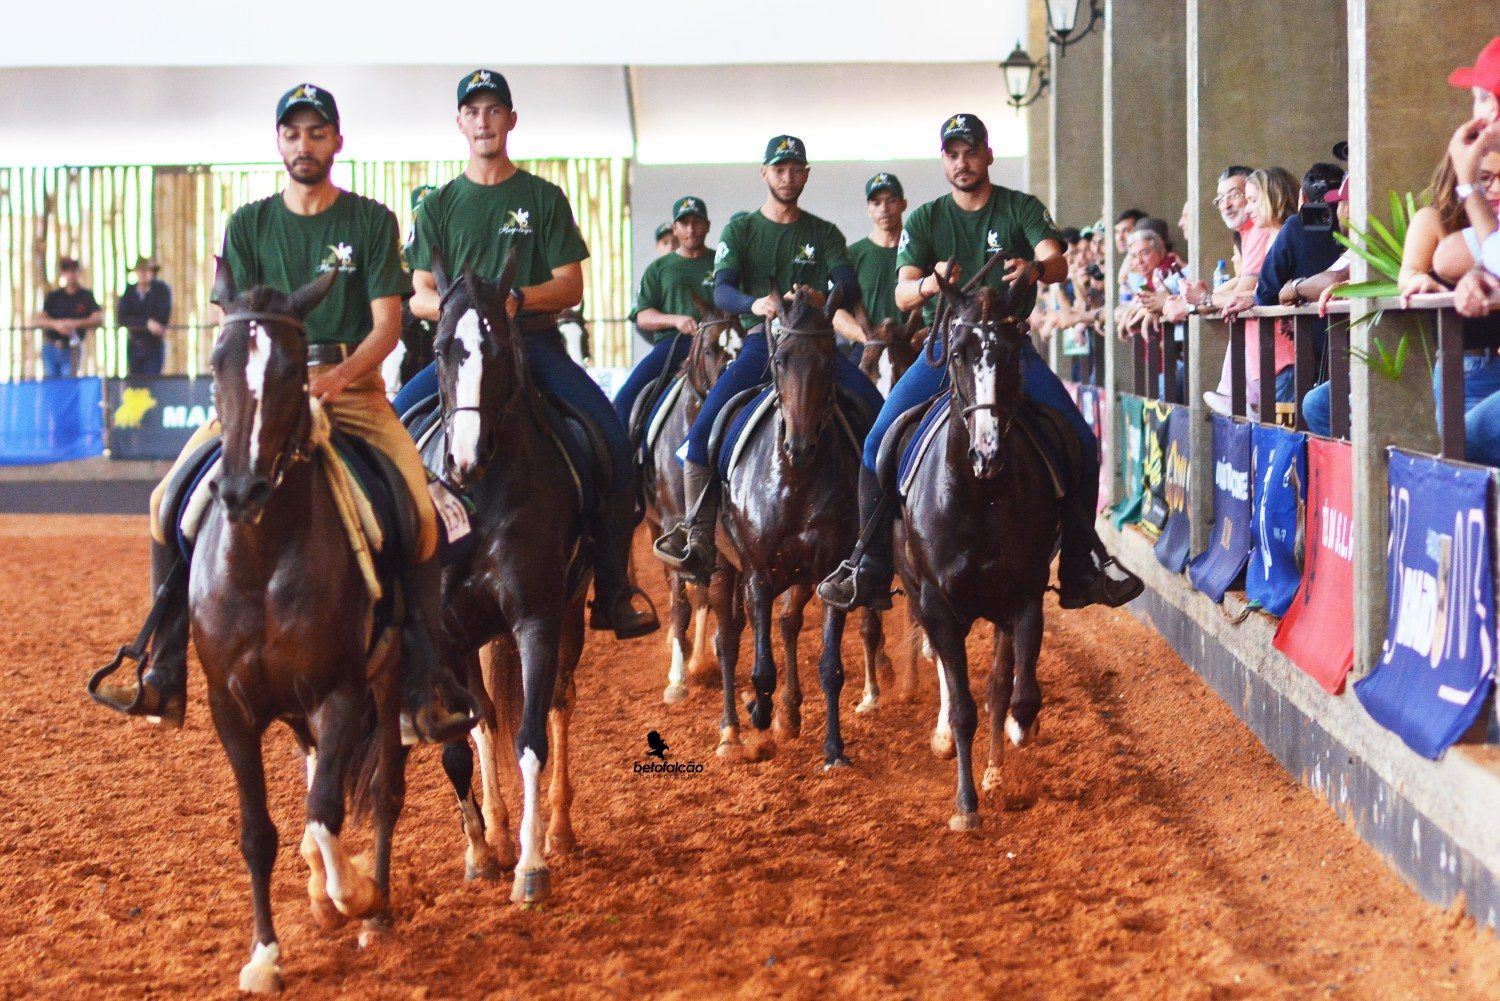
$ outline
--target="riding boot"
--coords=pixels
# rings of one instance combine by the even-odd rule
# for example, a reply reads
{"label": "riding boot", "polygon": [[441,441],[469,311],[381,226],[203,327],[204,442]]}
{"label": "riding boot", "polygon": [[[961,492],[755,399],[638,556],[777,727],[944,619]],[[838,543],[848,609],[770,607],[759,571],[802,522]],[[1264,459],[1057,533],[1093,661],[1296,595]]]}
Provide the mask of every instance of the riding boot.
{"label": "riding boot", "polygon": [[[610,505],[597,516],[593,531],[595,545],[594,560],[595,576],[594,583],[595,599],[590,606],[590,629],[613,632],[617,639],[626,640],[650,634],[660,628],[658,616],[648,596],[632,582],[629,567],[630,551],[633,537],[635,489],[619,490]],[[635,606],[637,596],[647,604],[646,610]]]}
{"label": "riding boot", "polygon": [[435,554],[426,560],[409,565],[402,581],[405,617],[402,629],[403,704],[418,738],[428,743],[444,743],[463,736],[479,719],[478,705],[465,687],[440,660],[433,637],[440,622],[441,594],[441,565],[439,556]]}
{"label": "riding boot", "polygon": [[858,563],[846,559],[816,590],[824,603],[844,611],[864,606],[876,611],[890,609],[894,575],[893,543],[896,508],[894,498],[886,498],[876,475],[861,465],[859,484],[860,521],[862,528]]}
{"label": "riding boot", "polygon": [[[1095,529],[1099,486],[1097,477],[1085,477],[1084,481],[1073,486],[1063,500],[1061,552],[1059,562],[1059,605],[1065,609],[1083,608],[1095,603],[1118,608],[1139,596],[1144,588],[1142,581],[1109,556]],[[1118,576],[1110,574],[1110,567],[1115,567]]]}
{"label": "riding boot", "polygon": [[717,560],[716,537],[719,509],[719,484],[713,468],[690,461],[684,461],[684,499],[688,507],[686,520],[654,542],[653,549],[658,558],[677,569],[692,582],[707,586],[712,576]]}
{"label": "riding boot", "polygon": [[175,581],[169,580],[176,561],[183,558],[174,544],[162,544],[153,540],[151,546],[153,600],[164,603],[162,615],[152,636],[147,666],[137,686],[135,679],[101,682],[93,694],[98,701],[126,714],[152,717],[164,725],[176,728],[183,725],[185,710],[189,618],[187,573],[179,573]]}

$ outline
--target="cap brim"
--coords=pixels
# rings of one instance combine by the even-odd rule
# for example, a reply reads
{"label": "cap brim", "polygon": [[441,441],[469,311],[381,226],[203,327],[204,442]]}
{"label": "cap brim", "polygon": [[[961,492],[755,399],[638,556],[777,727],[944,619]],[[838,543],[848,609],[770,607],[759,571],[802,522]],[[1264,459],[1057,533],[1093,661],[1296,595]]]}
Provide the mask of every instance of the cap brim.
{"label": "cap brim", "polygon": [[1448,78],[1449,85],[1457,88],[1468,89],[1476,85],[1475,72],[1474,67],[1461,67],[1453,71]]}

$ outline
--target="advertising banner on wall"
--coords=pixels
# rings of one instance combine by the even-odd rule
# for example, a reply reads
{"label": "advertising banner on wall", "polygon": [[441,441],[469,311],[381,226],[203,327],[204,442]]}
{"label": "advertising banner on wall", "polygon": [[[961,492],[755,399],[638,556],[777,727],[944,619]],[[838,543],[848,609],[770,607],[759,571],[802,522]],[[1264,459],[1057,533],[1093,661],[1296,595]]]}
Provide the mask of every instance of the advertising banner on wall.
{"label": "advertising banner on wall", "polygon": [[1143,400],[1139,397],[1121,394],[1117,409],[1121,422],[1122,453],[1121,458],[1124,496],[1114,509],[1112,516],[1113,525],[1117,530],[1140,519],[1143,501],[1145,441],[1143,421]]}
{"label": "advertising banner on wall", "polygon": [[1163,492],[1167,515],[1161,536],[1154,547],[1159,563],[1176,573],[1181,573],[1187,565],[1191,544],[1191,527],[1189,509],[1189,470],[1191,459],[1190,412],[1185,408],[1173,406],[1167,422],[1166,449],[1164,460]]}
{"label": "advertising banner on wall", "polygon": [[1145,401],[1143,405],[1143,493],[1140,523],[1153,538],[1163,529],[1169,512],[1166,500],[1166,463],[1169,421],[1173,411],[1172,406],[1158,401]]}
{"label": "advertising banner on wall", "polygon": [[1355,693],[1372,718],[1397,734],[1417,753],[1435,759],[1468,729],[1486,701],[1494,681],[1496,632],[1489,513],[1490,471],[1391,450],[1390,463],[1390,537],[1387,562],[1388,626],[1381,657],[1371,673],[1354,684]]}
{"label": "advertising banner on wall", "polygon": [[1353,663],[1352,470],[1350,444],[1313,438],[1308,440],[1308,482],[1306,520],[1306,562],[1299,588],[1275,634],[1274,645],[1331,694],[1338,694]]}
{"label": "advertising banner on wall", "polygon": [[1254,451],[1254,483],[1252,493],[1252,542],[1246,574],[1246,597],[1273,615],[1283,616],[1293,600],[1301,580],[1301,530],[1306,479],[1306,436],[1277,427],[1256,424],[1252,432]]}
{"label": "advertising banner on wall", "polygon": [[106,385],[106,411],[109,422],[109,445],[113,459],[175,459],[194,431],[215,417],[211,378],[191,379],[183,375],[152,378],[109,381]]}
{"label": "advertising banner on wall", "polygon": [[104,447],[104,426],[100,407],[102,388],[99,378],[86,378],[0,383],[0,465],[27,465],[61,462],[102,455]]}
{"label": "advertising banner on wall", "polygon": [[1214,475],[1213,530],[1209,548],[1193,560],[1188,571],[1189,581],[1199,590],[1216,602],[1222,601],[1224,594],[1245,567],[1251,544],[1251,426],[1216,414],[1213,419]]}

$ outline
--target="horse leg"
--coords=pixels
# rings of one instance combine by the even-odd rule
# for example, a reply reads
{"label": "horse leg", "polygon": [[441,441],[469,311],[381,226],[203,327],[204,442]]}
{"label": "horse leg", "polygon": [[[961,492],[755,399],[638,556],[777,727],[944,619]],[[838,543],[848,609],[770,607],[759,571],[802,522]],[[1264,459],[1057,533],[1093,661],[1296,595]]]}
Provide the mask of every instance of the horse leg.
{"label": "horse leg", "polygon": [[865,683],[862,701],[856,705],[855,711],[862,714],[872,712],[878,707],[880,692],[877,674],[882,665],[888,673],[891,665],[883,650],[884,645],[881,614],[878,610],[866,608],[863,613],[861,632],[864,648],[864,675]]}
{"label": "horse leg", "polygon": [[477,654],[483,688],[490,701],[491,715],[471,731],[478,754],[482,781],[482,814],[487,842],[494,852],[500,869],[513,869],[517,859],[515,843],[512,838],[501,775],[516,764],[508,739],[514,736],[512,709],[521,702],[518,659],[510,643],[497,641],[486,645]]}
{"label": "horse leg", "polygon": [[397,662],[393,658],[376,676],[371,686],[371,693],[376,701],[376,720],[378,747],[378,764],[372,777],[370,790],[374,833],[374,880],[385,905],[378,914],[366,920],[358,938],[361,947],[366,947],[389,931],[390,870],[391,848],[395,827],[404,806],[407,749],[402,743],[400,727],[401,689]]}
{"label": "horse leg", "polygon": [[569,772],[569,731],[576,699],[576,687],[573,674],[582,651],[583,612],[581,607],[575,612],[570,610],[563,645],[557,688],[548,719],[552,764],[551,781],[548,797],[550,814],[543,852],[549,856],[555,852],[578,854],[578,842],[571,823],[571,810],[574,794]]}
{"label": "horse leg", "polygon": [[992,669],[988,687],[988,705],[990,716],[990,740],[989,757],[981,785],[984,792],[999,790],[1003,782],[1002,765],[1004,750],[1004,736],[1009,723],[1006,710],[1010,704],[1014,678],[1015,648],[1013,631],[1009,629],[999,628],[994,646]]}
{"label": "horse leg", "polygon": [[782,698],[782,711],[776,718],[776,728],[781,735],[791,740],[800,737],[801,723],[800,708],[803,700],[797,659],[798,638],[803,625],[805,606],[810,598],[811,589],[803,585],[796,585],[785,594],[779,620],[786,660],[786,686]]}
{"label": "horse leg", "polygon": [[444,745],[442,753],[442,765],[457,798],[466,842],[465,855],[465,881],[479,880],[498,881],[500,868],[493,851],[486,840],[484,819],[473,785],[474,753],[467,739]]}
{"label": "horse leg", "polygon": [[1023,747],[1035,739],[1039,730],[1039,715],[1042,704],[1042,695],[1036,672],[1043,635],[1043,614],[1040,596],[1027,603],[1018,617],[1014,629],[1014,652],[1015,690],[1013,699],[1008,701],[1009,711],[1006,723],[1006,731],[1014,746]]}
{"label": "horse leg", "polygon": [[710,598],[714,607],[716,620],[715,643],[721,674],[722,711],[720,741],[716,749],[716,756],[729,762],[738,762],[744,759],[744,749],[741,741],[735,689],[736,685],[736,670],[744,624],[743,608],[738,599],[738,573],[722,562],[711,583]]}
{"label": "horse leg", "polygon": [[906,607],[903,660],[903,676],[897,697],[900,702],[911,702],[917,698],[920,686],[919,661],[921,657],[924,638],[921,626],[916,616],[913,602],[909,600],[904,603]]}
{"label": "horse leg", "polygon": [[755,696],[749,708],[752,725],[763,736],[753,751],[756,760],[767,760],[775,755],[775,742],[768,732],[771,723],[772,701],[776,686],[776,673],[771,622],[774,597],[767,582],[756,572],[748,576],[746,584],[747,605],[754,637],[754,650],[751,681]]}
{"label": "horse leg", "polygon": [[842,659],[842,641],[847,613],[826,605],[824,611],[823,646],[819,667],[819,677],[825,700],[826,715],[825,750],[825,770],[848,766],[849,762],[845,755],[840,723],[840,700],[844,683],[844,665]]}
{"label": "horse leg", "polygon": [[340,835],[345,814],[344,777],[346,770],[357,766],[354,758],[360,751],[359,732],[366,718],[357,697],[345,688],[333,692],[324,700],[310,720],[319,743],[319,764],[307,797],[307,820],[302,847],[305,856],[312,849],[319,854],[324,867],[327,895],[339,912],[346,917],[364,918],[383,912],[386,901],[375,880],[358,869],[341,844]]}
{"label": "horse leg", "polygon": [[949,821],[950,830],[960,831],[978,828],[981,822],[978,812],[978,798],[972,775],[972,745],[977,722],[977,709],[969,687],[968,667],[964,631],[950,613],[944,610],[935,615],[923,617],[929,626],[928,635],[942,667],[941,679],[947,690],[947,715],[956,745],[957,784],[956,811]]}
{"label": "horse leg", "polygon": [[686,660],[691,651],[688,636],[688,627],[693,610],[687,599],[685,582],[681,574],[668,573],[670,602],[669,620],[670,630],[669,642],[671,659],[668,676],[668,683],[662,696],[665,704],[679,704],[688,697]]}
{"label": "horse leg", "polygon": [[558,671],[559,641],[557,630],[563,609],[559,608],[556,612],[522,624],[515,632],[522,667],[523,705],[520,724],[514,744],[522,782],[522,815],[519,827],[520,856],[516,866],[511,896],[513,903],[539,903],[550,897],[550,873],[543,854],[544,834],[542,820],[540,776],[549,759],[548,718],[553,703]]}
{"label": "horse leg", "polygon": [[955,746],[950,717],[950,694],[941,657],[935,658],[940,700],[939,710],[930,743],[934,755],[943,760],[954,758]]}
{"label": "horse leg", "polygon": [[251,993],[275,993],[281,990],[280,952],[271,912],[270,879],[278,849],[278,833],[267,808],[261,731],[248,723],[233,698],[224,690],[211,690],[209,698],[212,718],[236,780],[241,818],[241,849],[250,878],[254,923],[254,934],[251,959],[239,971],[239,991]]}
{"label": "horse leg", "polygon": [[705,681],[712,673],[714,665],[710,653],[711,648],[708,628],[710,605],[707,589],[694,585],[687,590],[692,605],[693,629],[690,658],[687,669],[689,681]]}

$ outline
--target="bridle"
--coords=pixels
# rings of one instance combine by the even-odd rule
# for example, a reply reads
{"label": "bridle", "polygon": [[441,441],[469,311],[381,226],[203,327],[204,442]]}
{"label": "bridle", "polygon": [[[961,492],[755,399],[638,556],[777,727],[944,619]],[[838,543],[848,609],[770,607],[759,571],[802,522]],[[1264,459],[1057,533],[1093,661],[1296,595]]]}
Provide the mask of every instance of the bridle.
{"label": "bridle", "polygon": [[[835,333],[831,326],[826,328],[795,328],[782,325],[777,327],[773,333],[769,321],[767,326],[771,347],[771,358],[773,362],[784,340],[791,338],[824,338],[831,342],[835,340]],[[836,398],[837,392],[836,387],[831,402],[826,410],[816,432],[816,437],[820,437],[832,419],[837,408]],[[774,370],[773,372],[773,392],[776,397],[776,406],[781,407],[780,394],[774,383]],[[785,425],[783,420],[777,437],[784,435]]]}
{"label": "bridle", "polygon": [[[312,410],[310,399],[309,405],[301,410],[298,420],[293,426],[272,459],[269,479],[273,491],[281,485],[289,468],[297,463],[307,460],[311,455]],[[303,320],[290,314],[264,311],[243,311],[226,314],[221,321],[221,331],[235,323],[279,324],[291,327],[305,338],[306,330]],[[302,389],[305,394],[309,387],[305,380]]]}
{"label": "bridle", "polygon": [[997,421],[1003,421],[1003,427],[999,435],[1001,442],[1007,437],[1016,418],[1016,407],[1003,405],[999,400],[989,403],[976,403],[965,399],[963,384],[958,376],[963,366],[959,347],[969,336],[978,338],[981,349],[998,342],[1000,322],[994,320],[961,324],[967,330],[959,330],[961,322],[951,316],[948,320],[945,341],[951,338],[953,342],[945,344],[949,369],[949,380],[967,432],[967,419],[973,413],[987,411],[995,414]]}

